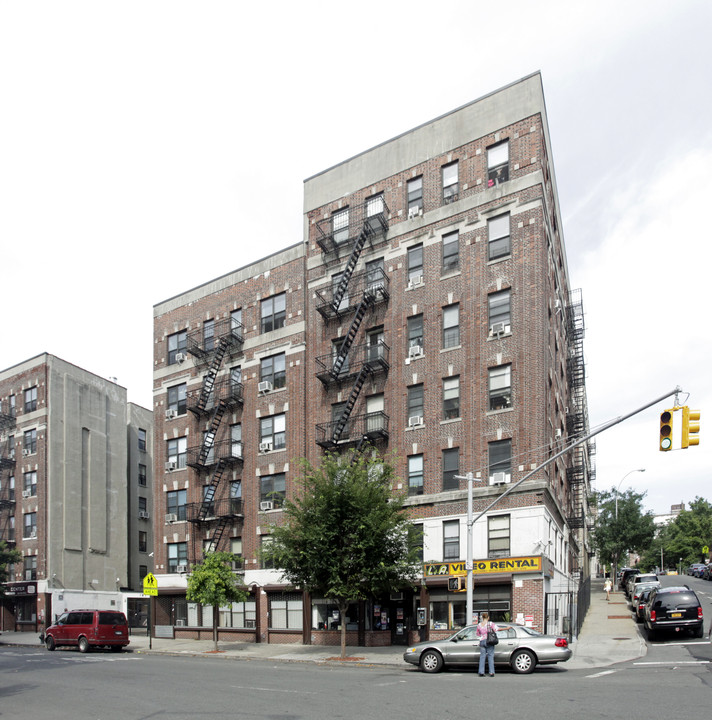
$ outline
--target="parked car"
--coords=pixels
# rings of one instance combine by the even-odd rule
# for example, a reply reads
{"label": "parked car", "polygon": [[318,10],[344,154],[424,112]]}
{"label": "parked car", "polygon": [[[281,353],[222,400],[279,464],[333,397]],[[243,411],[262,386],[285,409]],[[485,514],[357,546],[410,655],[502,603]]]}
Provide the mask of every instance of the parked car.
{"label": "parked car", "polygon": [[649,639],[653,640],[661,631],[672,631],[679,632],[686,629],[693,637],[702,638],[704,624],[702,607],[696,593],[688,587],[683,585],[656,589],[652,591],[645,608],[645,616],[644,623]]}
{"label": "parked car", "polygon": [[712,564],[706,564],[701,578],[710,581],[712,581]]}
{"label": "parked car", "polygon": [[700,577],[699,576],[698,572],[704,568],[704,563],[693,563],[688,567],[687,572],[688,575]]}
{"label": "parked car", "polygon": [[59,646],[77,646],[80,652],[84,653],[88,652],[90,648],[103,646],[117,652],[130,643],[126,618],[122,612],[102,610],[74,610],[62,614],[55,623],[49,626],[45,631],[44,640],[47,650],[52,651]]}
{"label": "parked car", "polygon": [[650,587],[651,588],[642,588],[637,601],[633,605],[634,615],[636,623],[641,623],[644,621],[645,613],[645,608],[651,593],[654,588]]}
{"label": "parked car", "polygon": [[[553,664],[567,661],[573,654],[566,637],[551,635],[544,635],[533,629],[519,625],[497,623],[499,643],[495,646],[494,661],[496,665],[508,665],[515,673],[524,674],[531,673],[537,665]],[[422,642],[408,648],[403,655],[404,661],[419,666],[423,672],[435,673],[450,665],[465,666],[474,666],[479,663],[480,639],[476,635],[476,625],[466,627],[444,640]]]}
{"label": "parked car", "polygon": [[658,582],[658,576],[653,573],[645,573],[631,576],[628,581],[627,592],[628,597],[632,600],[636,585],[643,582]]}
{"label": "parked car", "polygon": [[640,570],[637,568],[624,568],[621,577],[619,584],[620,589],[626,591],[627,582],[631,575],[639,574]]}
{"label": "parked car", "polygon": [[631,595],[631,605],[635,611],[643,590],[650,590],[662,587],[660,581],[649,581],[645,582],[636,583],[633,587]]}

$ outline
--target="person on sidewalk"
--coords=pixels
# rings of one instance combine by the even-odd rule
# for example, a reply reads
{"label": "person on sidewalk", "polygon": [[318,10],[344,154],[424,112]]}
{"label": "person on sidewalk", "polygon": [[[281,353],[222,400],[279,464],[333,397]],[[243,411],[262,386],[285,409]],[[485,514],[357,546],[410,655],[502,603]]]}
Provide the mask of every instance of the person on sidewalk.
{"label": "person on sidewalk", "polygon": [[606,593],[606,597],[607,601],[610,601],[610,593],[612,589],[612,583],[610,578],[607,578],[604,584],[604,590]]}
{"label": "person on sidewalk", "polygon": [[487,635],[490,630],[497,631],[498,627],[494,623],[489,621],[489,615],[486,611],[480,614],[480,620],[476,628],[476,634],[480,639],[479,672],[479,676],[483,677],[485,673],[485,658],[487,658],[488,668],[490,677],[494,677],[494,652],[495,646],[487,643]]}

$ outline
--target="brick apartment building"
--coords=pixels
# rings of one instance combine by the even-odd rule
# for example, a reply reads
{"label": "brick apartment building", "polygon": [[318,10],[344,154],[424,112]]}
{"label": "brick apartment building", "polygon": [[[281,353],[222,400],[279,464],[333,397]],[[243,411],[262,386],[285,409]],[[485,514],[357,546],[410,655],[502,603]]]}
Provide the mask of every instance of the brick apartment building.
{"label": "brick apartment building", "polygon": [[[487,509],[502,493],[587,431],[581,295],[570,288],[541,79],[534,74],[351,158],[304,181],[304,239],[279,252],[154,306],[155,548],[159,593],[155,618],[157,634],[195,636],[211,630],[211,610],[185,601],[186,575],[207,550],[228,550],[251,593],[250,601],[220,610],[221,636],[259,642],[337,643],[337,627],[346,621],[350,644],[379,645],[443,635],[465,623],[465,593],[452,590],[452,580],[463,575],[466,550],[467,473],[474,473],[474,514]],[[282,500],[291,494],[302,456],[317,464],[325,451],[360,448],[365,440],[382,452],[395,452],[398,478],[412,521],[423,529],[423,574],[421,586],[352,607],[343,619],[331,602],[283,585],[279,570],[262,566],[259,550],[281,518]],[[587,489],[591,481],[593,445],[588,443],[552,462],[502,499],[474,527],[474,609],[552,632],[571,632],[588,587]]]}
{"label": "brick apartment building", "polygon": [[22,562],[12,567],[0,613],[0,630],[37,632],[57,614],[67,609],[88,607],[124,609],[146,602],[140,596],[142,577],[151,569],[152,533],[150,518],[152,507],[152,412],[126,401],[126,389],[50,354],[42,354],[0,372],[0,538],[22,553]]}

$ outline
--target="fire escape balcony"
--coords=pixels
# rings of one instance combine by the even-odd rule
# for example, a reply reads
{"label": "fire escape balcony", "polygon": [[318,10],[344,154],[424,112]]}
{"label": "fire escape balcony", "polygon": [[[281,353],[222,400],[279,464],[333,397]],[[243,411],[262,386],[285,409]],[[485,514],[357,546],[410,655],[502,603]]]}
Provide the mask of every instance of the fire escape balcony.
{"label": "fire escape balcony", "polygon": [[187,465],[199,471],[208,471],[222,461],[228,467],[234,467],[243,463],[243,443],[230,440],[224,440],[214,443],[211,449],[207,452],[207,456],[203,459],[204,450],[202,445],[187,448]]}
{"label": "fire escape balcony", "polygon": [[213,413],[217,404],[222,401],[226,408],[230,409],[243,404],[244,394],[243,395],[244,388],[242,383],[233,381],[231,378],[227,377],[214,383],[207,402],[205,404],[203,388],[201,387],[188,391],[186,408],[199,418],[202,416]]}
{"label": "fire escape balcony", "polygon": [[358,375],[364,365],[369,365],[372,374],[381,373],[387,373],[389,369],[389,346],[384,342],[380,341],[377,345],[363,344],[351,348],[346,360],[338,371],[336,362],[338,355],[332,354],[316,357],[317,372],[316,377],[327,387],[333,384],[340,384],[351,381]]}
{"label": "fire escape balcony", "polygon": [[205,337],[203,328],[197,329],[186,336],[186,349],[199,361],[207,362],[223,341],[228,353],[233,356],[242,352],[244,341],[244,326],[232,318],[225,318],[214,322],[212,336]]}
{"label": "fire escape balcony", "polygon": [[343,255],[349,254],[353,244],[363,232],[367,233],[372,249],[376,242],[384,242],[389,226],[389,210],[382,196],[370,198],[361,205],[344,209],[346,222],[337,226],[334,221],[334,216],[322,219],[316,223],[317,232],[316,241],[322,251],[327,257],[338,259]]}
{"label": "fire escape balcony", "polygon": [[12,412],[8,413],[0,412],[0,432],[8,431],[13,430],[16,426],[16,418],[13,410]]}
{"label": "fire escape balcony", "polygon": [[193,523],[209,523],[224,519],[228,519],[240,520],[244,519],[244,511],[242,498],[222,498],[222,499],[210,501],[208,509],[204,508],[204,503],[198,502],[186,504],[186,521]]}
{"label": "fire escape balcony", "polygon": [[317,299],[316,308],[326,321],[354,314],[363,299],[365,293],[371,293],[374,305],[389,300],[389,278],[383,269],[379,268],[357,273],[352,276],[347,290],[338,306],[334,309],[333,300],[336,288],[330,286],[328,289],[316,290]]}
{"label": "fire escape balcony", "polygon": [[14,468],[16,464],[14,443],[8,438],[4,443],[0,444],[0,470],[11,468]]}
{"label": "fire escape balcony", "polygon": [[316,425],[317,443],[323,448],[329,450],[339,447],[346,447],[358,444],[364,439],[370,441],[387,440],[389,436],[389,417],[384,411],[380,411],[351,417],[336,440],[335,433],[338,423],[338,419],[330,422]]}

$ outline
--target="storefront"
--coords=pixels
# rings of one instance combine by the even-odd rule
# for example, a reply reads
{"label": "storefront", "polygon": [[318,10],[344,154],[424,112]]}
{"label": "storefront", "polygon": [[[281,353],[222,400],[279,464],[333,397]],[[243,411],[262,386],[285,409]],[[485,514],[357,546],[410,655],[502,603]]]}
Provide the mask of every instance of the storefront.
{"label": "storefront", "polygon": [[3,601],[3,629],[7,631],[28,632],[38,632],[38,598],[36,581],[5,583],[5,597]]}

